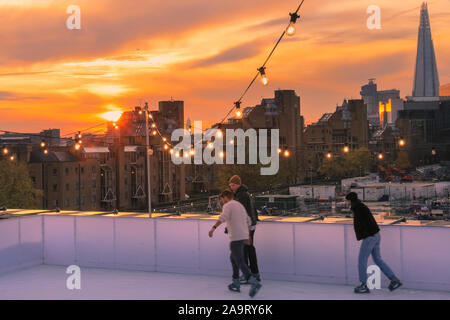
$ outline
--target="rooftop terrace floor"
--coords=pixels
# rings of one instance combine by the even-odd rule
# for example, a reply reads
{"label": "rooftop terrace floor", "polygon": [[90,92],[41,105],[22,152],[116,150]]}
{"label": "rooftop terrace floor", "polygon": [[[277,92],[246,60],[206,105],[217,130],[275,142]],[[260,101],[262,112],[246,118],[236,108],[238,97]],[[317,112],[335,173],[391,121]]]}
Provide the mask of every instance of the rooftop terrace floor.
{"label": "rooftop terrace floor", "polygon": [[[247,294],[249,287],[244,285],[240,294],[227,291],[227,286],[230,279],[224,277],[147,272],[126,271],[92,268],[81,268],[81,290],[67,290],[66,285],[66,280],[69,275],[65,273],[66,268],[61,266],[40,265],[39,266],[0,275],[0,299],[62,299],[66,300],[73,299],[139,299],[154,300],[158,299],[167,300],[209,300],[250,299]],[[386,299],[419,300],[435,299],[442,300],[450,300],[450,292],[426,291],[420,290],[400,289],[391,293],[385,288],[374,290],[369,295],[357,295],[353,293],[353,287],[350,286],[263,280],[263,287],[254,299],[273,300],[298,300],[327,299],[334,300],[338,299],[347,300],[357,299],[374,300]]]}

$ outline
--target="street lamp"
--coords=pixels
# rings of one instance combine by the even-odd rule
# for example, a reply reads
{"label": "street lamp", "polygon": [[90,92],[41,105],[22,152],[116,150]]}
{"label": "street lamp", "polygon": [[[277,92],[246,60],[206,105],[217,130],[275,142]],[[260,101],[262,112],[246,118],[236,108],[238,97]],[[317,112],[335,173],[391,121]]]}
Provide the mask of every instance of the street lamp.
{"label": "street lamp", "polygon": [[[150,169],[151,171],[150,164],[150,152],[151,152],[150,148],[149,127],[149,118],[152,118],[152,116],[149,112],[149,109],[147,101],[144,108],[145,112],[145,122],[146,144],[146,150],[147,172],[147,195],[149,218],[152,218],[151,205],[151,178]],[[156,136],[156,133],[152,134]]]}

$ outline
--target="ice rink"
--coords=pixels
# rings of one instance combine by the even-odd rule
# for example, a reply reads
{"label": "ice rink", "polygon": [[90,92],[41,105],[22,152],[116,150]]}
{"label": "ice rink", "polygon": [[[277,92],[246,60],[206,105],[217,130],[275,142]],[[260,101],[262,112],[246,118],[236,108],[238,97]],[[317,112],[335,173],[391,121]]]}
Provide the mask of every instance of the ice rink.
{"label": "ice rink", "polygon": [[[66,268],[61,266],[40,265],[32,268],[6,273],[0,276],[0,299],[145,299],[169,299],[207,300],[224,299],[250,299],[248,295],[249,286],[241,286],[241,293],[229,292],[227,288],[230,279],[223,277],[162,273],[112,270],[108,269],[86,268],[81,268],[81,290],[69,290],[66,286],[66,281],[69,276],[66,272]],[[353,294],[353,286],[334,285],[296,282],[263,280],[263,287],[254,299],[274,300],[345,299],[364,299],[368,300],[391,299],[413,300],[418,299],[441,299],[450,300],[450,292],[426,291],[422,290],[400,289],[391,293],[385,288],[378,290],[372,290],[371,294],[361,295]]]}

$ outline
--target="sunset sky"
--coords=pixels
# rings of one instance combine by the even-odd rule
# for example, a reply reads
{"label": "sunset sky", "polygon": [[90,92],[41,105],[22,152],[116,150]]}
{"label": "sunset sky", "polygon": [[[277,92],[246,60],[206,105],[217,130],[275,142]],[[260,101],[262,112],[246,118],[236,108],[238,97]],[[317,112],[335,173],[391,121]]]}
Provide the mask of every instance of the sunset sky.
{"label": "sunset sky", "polygon": [[[245,88],[289,21],[288,13],[296,9],[299,0],[179,0],[175,1],[143,0],[0,0],[0,130],[32,132],[48,128],[61,128],[63,134],[102,123],[101,113],[116,110],[127,110],[147,100],[154,110],[159,100],[185,100],[185,117],[210,123],[221,119]],[[411,0],[394,1],[390,0],[306,0],[302,8],[296,36],[283,40],[268,67],[269,87],[263,87],[258,81],[243,102],[243,106],[255,105],[264,97],[272,97],[275,89],[294,89],[301,97],[301,111],[307,122],[316,121],[323,112],[331,112],[345,98],[360,98],[360,86],[375,77],[380,89],[400,88],[402,97],[411,95],[421,1]],[[450,0],[428,1],[428,5],[441,85],[450,83]],[[367,7],[374,4],[381,7],[381,30],[370,30],[366,27]],[[66,29],[67,7],[73,4],[81,7],[81,30]]]}

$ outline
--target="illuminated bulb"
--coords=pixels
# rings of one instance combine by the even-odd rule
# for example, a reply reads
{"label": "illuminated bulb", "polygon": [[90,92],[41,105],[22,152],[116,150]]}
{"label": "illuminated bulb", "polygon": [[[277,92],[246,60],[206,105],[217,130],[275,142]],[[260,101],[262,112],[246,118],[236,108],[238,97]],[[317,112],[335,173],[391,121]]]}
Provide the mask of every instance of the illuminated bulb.
{"label": "illuminated bulb", "polygon": [[153,136],[156,136],[157,135],[157,131],[155,130],[153,130],[152,133]]}
{"label": "illuminated bulb", "polygon": [[269,81],[265,72],[266,67],[262,67],[258,69],[259,72],[261,76],[261,81],[264,86],[267,86],[269,82]]}
{"label": "illuminated bulb", "polygon": [[286,32],[288,36],[292,36],[295,35],[296,31],[295,24],[296,23],[290,22],[290,24],[286,30]]}
{"label": "illuminated bulb", "polygon": [[289,157],[290,155],[290,154],[289,150],[285,150],[284,155],[285,157]]}
{"label": "illuminated bulb", "polygon": [[42,141],[40,145],[42,148],[46,146],[46,142],[44,141]]}
{"label": "illuminated bulb", "polygon": [[189,156],[189,153],[185,153],[184,156],[186,158],[190,157]]}
{"label": "illuminated bulb", "polygon": [[296,31],[295,24],[297,20],[300,16],[296,13],[290,13],[290,17],[291,17],[289,26],[288,26],[286,30],[286,34],[289,36],[291,36],[295,35]]}
{"label": "illuminated bulb", "polygon": [[15,159],[14,155],[13,157],[12,155],[10,158],[11,161],[14,161]]}
{"label": "illuminated bulb", "polygon": [[212,149],[213,147],[213,145],[210,141],[207,146],[208,148]]}
{"label": "illuminated bulb", "polygon": [[153,118],[152,114],[149,114],[149,118],[152,119],[153,119]]}
{"label": "illuminated bulb", "polygon": [[278,153],[282,153],[282,149],[280,148],[278,148]]}
{"label": "illuminated bulb", "polygon": [[44,154],[48,154],[48,150],[46,148],[44,151]]}
{"label": "illuminated bulb", "polygon": [[348,153],[350,149],[349,148],[348,146],[345,146],[343,150],[345,153]]}
{"label": "illuminated bulb", "polygon": [[180,157],[180,153],[178,152],[177,151],[175,155],[178,159]]}
{"label": "illuminated bulb", "polygon": [[169,148],[169,147],[166,143],[164,146],[165,151],[166,150],[170,149]]}
{"label": "illuminated bulb", "polygon": [[81,145],[77,143],[75,146],[75,149],[78,150],[81,148]]}
{"label": "illuminated bulb", "polygon": [[167,140],[167,138],[164,137],[163,140],[165,143]]}
{"label": "illuminated bulb", "polygon": [[151,126],[152,128],[156,128],[156,124],[154,122]]}
{"label": "illuminated bulb", "polygon": [[400,146],[404,146],[406,143],[404,139],[400,139],[402,140],[399,140],[399,144]]}
{"label": "illuminated bulb", "polygon": [[193,149],[191,149],[190,153],[193,157],[195,154],[195,150]]}
{"label": "illuminated bulb", "polygon": [[383,154],[379,153],[381,154],[378,154],[378,159],[382,160],[384,158]]}
{"label": "illuminated bulb", "polygon": [[223,134],[221,130],[218,130],[217,132],[217,136],[220,137],[222,137]]}
{"label": "illuminated bulb", "polygon": [[3,154],[8,154],[9,152],[9,150],[5,147],[3,150]]}
{"label": "illuminated bulb", "polygon": [[223,151],[219,153],[220,158],[224,158],[225,155]]}
{"label": "illuminated bulb", "polygon": [[143,112],[141,111],[143,110],[139,110],[139,115],[142,115]]}
{"label": "illuminated bulb", "polygon": [[169,151],[171,155],[174,153],[173,149],[172,149]]}
{"label": "illuminated bulb", "polygon": [[331,159],[332,158],[332,154],[330,153],[328,153],[327,156],[328,159]]}

